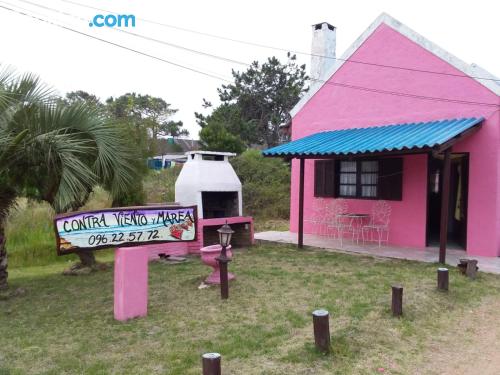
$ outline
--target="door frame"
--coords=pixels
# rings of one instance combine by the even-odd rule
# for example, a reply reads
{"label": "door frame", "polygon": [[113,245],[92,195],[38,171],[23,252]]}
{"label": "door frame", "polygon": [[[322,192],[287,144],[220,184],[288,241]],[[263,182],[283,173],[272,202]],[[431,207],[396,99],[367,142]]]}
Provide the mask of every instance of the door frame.
{"label": "door frame", "polygon": [[[470,152],[452,152],[451,155],[452,159],[454,155],[460,155],[465,161],[466,168],[465,169],[465,176],[463,175],[463,180],[462,193],[465,192],[466,196],[463,203],[463,209],[465,210],[464,221],[465,232],[463,238],[463,250],[467,252],[468,228],[468,214],[469,210],[468,207],[469,203],[470,161]],[[425,234],[425,244],[428,248],[430,240],[429,225],[430,212],[429,214],[430,196],[430,166],[431,158],[435,157],[431,152],[427,154],[427,158],[426,169],[427,167],[426,176],[427,180],[426,187],[426,211]],[[441,189],[442,180],[440,180],[440,187]],[[442,168],[440,170],[442,173]]]}

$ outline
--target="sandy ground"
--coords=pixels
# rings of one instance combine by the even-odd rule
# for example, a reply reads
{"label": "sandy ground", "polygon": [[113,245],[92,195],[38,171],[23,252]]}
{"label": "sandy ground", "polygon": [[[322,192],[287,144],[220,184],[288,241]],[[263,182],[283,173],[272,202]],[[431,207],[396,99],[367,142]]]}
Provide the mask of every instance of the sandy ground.
{"label": "sandy ground", "polygon": [[[436,333],[429,346],[423,354],[421,364],[414,370],[413,374],[472,375],[500,375],[500,297],[492,298],[490,297],[482,301],[480,305],[466,311],[462,319],[457,322],[453,322],[453,326],[447,331]],[[454,328],[460,328],[460,333]]]}

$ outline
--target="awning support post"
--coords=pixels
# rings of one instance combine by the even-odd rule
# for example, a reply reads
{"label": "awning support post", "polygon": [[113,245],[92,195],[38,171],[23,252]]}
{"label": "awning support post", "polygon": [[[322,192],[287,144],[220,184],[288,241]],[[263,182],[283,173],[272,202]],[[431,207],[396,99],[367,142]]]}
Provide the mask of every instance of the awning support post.
{"label": "awning support post", "polygon": [[298,248],[303,248],[303,235],[304,227],[303,229],[304,221],[304,189],[305,163],[305,159],[301,158],[300,161],[300,171],[299,194],[299,201],[298,224]]}
{"label": "awning support post", "polygon": [[443,173],[442,175],[443,181],[441,199],[441,206],[440,229],[440,242],[439,259],[439,263],[445,264],[446,258],[446,253],[448,230],[449,211],[450,191],[450,183],[451,161],[451,147],[444,150],[444,158]]}

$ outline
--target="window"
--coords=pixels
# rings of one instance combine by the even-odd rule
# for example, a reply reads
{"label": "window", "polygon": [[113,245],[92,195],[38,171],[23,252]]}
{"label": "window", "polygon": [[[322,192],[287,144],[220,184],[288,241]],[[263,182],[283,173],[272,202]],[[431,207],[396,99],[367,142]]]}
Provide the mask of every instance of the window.
{"label": "window", "polygon": [[338,197],[360,199],[371,199],[402,200],[402,192],[403,158],[383,158],[377,160],[373,159],[367,160],[315,160],[315,166],[314,197]]}
{"label": "window", "polygon": [[379,167],[379,161],[339,161],[339,197],[346,197],[371,198],[377,198],[378,169]]}
{"label": "window", "polygon": [[379,162],[377,161],[361,161],[361,184],[360,182],[361,190],[361,197],[377,197],[378,176]]}
{"label": "window", "polygon": [[340,161],[339,180],[339,196],[344,197],[357,197],[357,161]]}

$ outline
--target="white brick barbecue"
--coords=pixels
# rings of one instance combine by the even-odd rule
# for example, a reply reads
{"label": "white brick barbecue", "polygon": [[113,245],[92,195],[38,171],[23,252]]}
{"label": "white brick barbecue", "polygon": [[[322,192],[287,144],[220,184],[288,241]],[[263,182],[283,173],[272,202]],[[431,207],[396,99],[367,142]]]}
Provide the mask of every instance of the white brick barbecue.
{"label": "white brick barbecue", "polygon": [[232,153],[204,151],[194,151],[186,153],[187,161],[184,165],[179,175],[175,184],[175,201],[184,206],[191,205],[197,205],[198,209],[198,217],[207,219],[214,218],[242,216],[242,186],[240,181],[234,170],[229,162],[229,157],[236,155]]}

